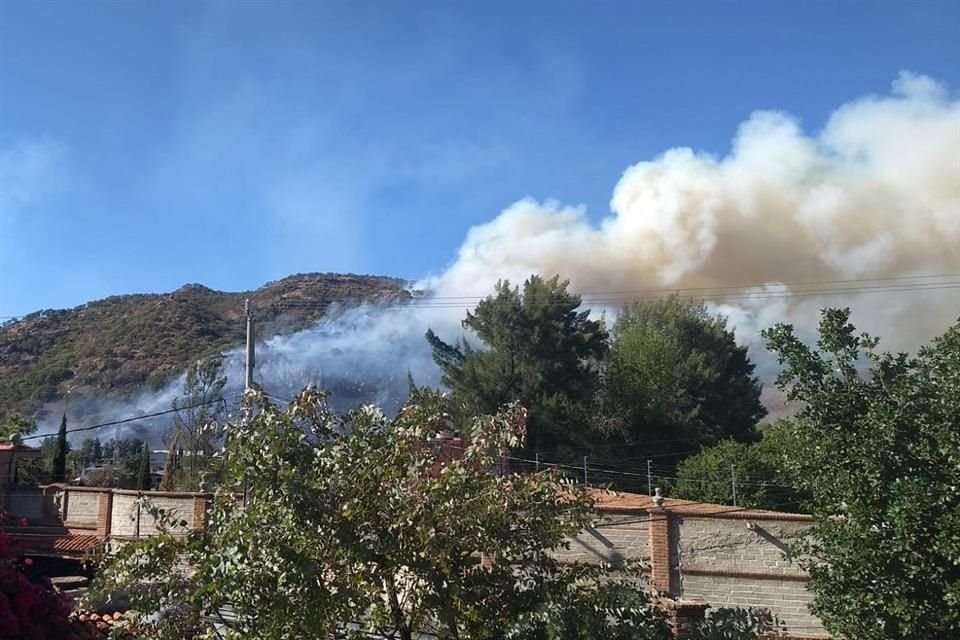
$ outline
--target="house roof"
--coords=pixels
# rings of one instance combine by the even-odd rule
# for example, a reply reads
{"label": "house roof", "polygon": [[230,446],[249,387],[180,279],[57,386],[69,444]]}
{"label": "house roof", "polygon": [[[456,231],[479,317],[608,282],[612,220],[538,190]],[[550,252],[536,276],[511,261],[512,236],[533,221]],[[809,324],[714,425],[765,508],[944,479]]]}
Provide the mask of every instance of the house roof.
{"label": "house roof", "polygon": [[18,544],[22,546],[29,555],[43,555],[52,554],[60,556],[81,556],[85,553],[93,550],[103,543],[103,538],[96,535],[80,535],[66,534],[62,535],[30,533],[19,533],[14,530],[7,531]]}
{"label": "house roof", "polygon": [[35,453],[39,455],[42,451],[38,448],[25,445],[21,443],[7,442],[0,442],[0,451],[10,451],[28,453]]}

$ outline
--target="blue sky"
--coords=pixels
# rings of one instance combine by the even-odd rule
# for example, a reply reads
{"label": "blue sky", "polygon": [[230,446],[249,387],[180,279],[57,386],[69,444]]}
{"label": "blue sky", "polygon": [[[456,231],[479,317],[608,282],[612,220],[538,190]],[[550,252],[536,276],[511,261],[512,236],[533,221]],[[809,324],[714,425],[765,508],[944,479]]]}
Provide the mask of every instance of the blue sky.
{"label": "blue sky", "polygon": [[608,215],[611,190],[626,167],[680,145],[724,155],[739,124],[758,108],[790,111],[813,133],[838,105],[861,95],[886,92],[901,69],[926,74],[956,91],[960,85],[960,2],[944,2],[411,2],[49,2],[0,0],[0,316],[71,306],[107,295],[171,290],[190,281],[225,290],[243,290],[298,271],[341,271],[387,274],[413,279],[440,272],[453,260],[467,230],[525,196],[586,205],[594,222]]}

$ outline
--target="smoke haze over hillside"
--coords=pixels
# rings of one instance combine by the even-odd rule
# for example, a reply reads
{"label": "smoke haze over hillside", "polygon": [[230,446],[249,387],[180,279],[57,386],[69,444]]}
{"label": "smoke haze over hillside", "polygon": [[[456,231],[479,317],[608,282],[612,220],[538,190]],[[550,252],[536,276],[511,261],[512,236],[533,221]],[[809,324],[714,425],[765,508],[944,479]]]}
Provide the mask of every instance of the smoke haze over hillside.
{"label": "smoke haze over hillside", "polygon": [[[289,394],[310,381],[333,387],[349,400],[395,404],[405,391],[408,371],[420,385],[439,383],[423,333],[429,326],[450,340],[461,333],[459,320],[502,277],[520,283],[532,273],[562,275],[592,308],[614,310],[632,296],[609,293],[682,290],[685,295],[701,295],[713,308],[728,315],[766,378],[774,369],[757,341],[758,331],[779,321],[793,322],[803,334],[816,328],[819,307],[852,306],[857,326],[881,336],[887,348],[912,349],[944,330],[960,313],[960,277],[907,281],[947,285],[927,290],[871,290],[869,279],[960,273],[960,102],[932,78],[905,72],[894,81],[890,95],[865,97],[839,107],[818,134],[807,133],[788,113],[756,111],[737,129],[730,154],[720,157],[679,147],[627,168],[612,191],[611,216],[594,225],[582,207],[524,197],[489,222],[470,229],[451,266],[417,284],[430,300],[405,307],[368,305],[334,314],[306,332],[271,339],[259,346],[257,379],[272,393]],[[243,379],[238,351],[227,360],[233,382]]]}

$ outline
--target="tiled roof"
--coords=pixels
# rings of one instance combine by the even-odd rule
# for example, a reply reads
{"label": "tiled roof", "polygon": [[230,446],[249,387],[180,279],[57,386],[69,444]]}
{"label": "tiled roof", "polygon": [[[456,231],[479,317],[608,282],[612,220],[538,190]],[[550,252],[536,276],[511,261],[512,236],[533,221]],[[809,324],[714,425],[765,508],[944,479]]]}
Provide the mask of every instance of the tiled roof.
{"label": "tiled roof", "polygon": [[86,552],[94,549],[104,541],[97,535],[84,535],[28,534],[10,532],[15,541],[24,548],[27,553],[50,553],[68,555],[81,555]]}
{"label": "tiled roof", "polygon": [[19,443],[7,442],[0,442],[0,451],[34,452],[40,454],[40,449],[36,447],[33,447]]}
{"label": "tiled roof", "polygon": [[99,614],[85,611],[77,611],[71,617],[71,633],[66,640],[105,640],[112,637],[119,637],[125,640],[132,640],[137,636],[129,630],[121,635],[112,628],[123,624],[124,618],[121,612]]}

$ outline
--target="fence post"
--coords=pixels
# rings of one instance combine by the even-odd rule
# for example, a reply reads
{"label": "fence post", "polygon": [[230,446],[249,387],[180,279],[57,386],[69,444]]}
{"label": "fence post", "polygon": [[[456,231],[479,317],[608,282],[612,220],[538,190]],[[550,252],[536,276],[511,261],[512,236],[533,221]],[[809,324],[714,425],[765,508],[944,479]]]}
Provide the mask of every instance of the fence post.
{"label": "fence post", "polygon": [[735,466],[731,463],[731,472],[732,492],[732,496],[733,506],[737,506],[737,481],[735,471]]}

